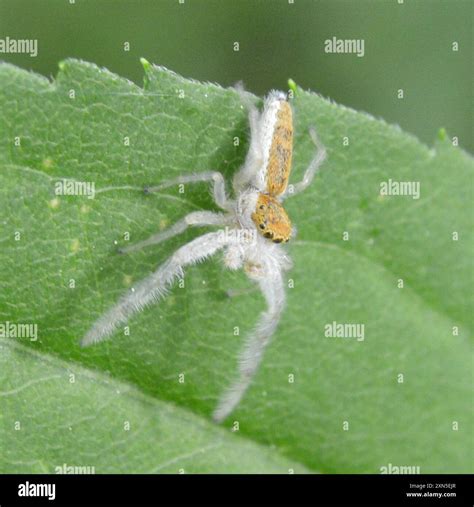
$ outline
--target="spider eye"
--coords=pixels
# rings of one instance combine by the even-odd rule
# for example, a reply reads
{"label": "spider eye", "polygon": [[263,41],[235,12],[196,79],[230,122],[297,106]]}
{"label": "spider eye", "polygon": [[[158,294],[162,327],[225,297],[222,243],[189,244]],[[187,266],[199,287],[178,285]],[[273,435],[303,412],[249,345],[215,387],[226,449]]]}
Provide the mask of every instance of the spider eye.
{"label": "spider eye", "polygon": [[264,234],[264,237],[269,239],[273,238],[273,234],[270,232],[268,232]]}
{"label": "spider eye", "polygon": [[260,224],[259,225],[260,229],[263,229],[261,230],[265,229],[265,225],[262,223]]}
{"label": "spider eye", "polygon": [[260,205],[259,208],[260,210],[264,210],[265,209],[265,205]]}

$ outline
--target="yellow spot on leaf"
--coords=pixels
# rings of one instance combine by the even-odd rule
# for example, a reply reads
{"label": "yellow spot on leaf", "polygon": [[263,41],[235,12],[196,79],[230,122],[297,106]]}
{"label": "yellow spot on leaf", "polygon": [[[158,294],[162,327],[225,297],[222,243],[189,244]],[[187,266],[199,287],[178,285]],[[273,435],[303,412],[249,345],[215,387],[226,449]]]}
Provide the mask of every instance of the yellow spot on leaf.
{"label": "yellow spot on leaf", "polygon": [[170,307],[172,307],[176,305],[176,298],[173,296],[168,296],[165,300],[165,304]]}
{"label": "yellow spot on leaf", "polygon": [[80,247],[80,243],[78,239],[77,238],[73,240],[70,247],[71,252],[76,253],[79,251]]}
{"label": "yellow spot on leaf", "polygon": [[43,169],[47,170],[51,169],[54,165],[54,162],[49,156],[42,161],[42,165]]}
{"label": "yellow spot on leaf", "polygon": [[59,198],[54,198],[48,202],[48,206],[52,209],[57,209],[59,207],[60,203],[60,202]]}

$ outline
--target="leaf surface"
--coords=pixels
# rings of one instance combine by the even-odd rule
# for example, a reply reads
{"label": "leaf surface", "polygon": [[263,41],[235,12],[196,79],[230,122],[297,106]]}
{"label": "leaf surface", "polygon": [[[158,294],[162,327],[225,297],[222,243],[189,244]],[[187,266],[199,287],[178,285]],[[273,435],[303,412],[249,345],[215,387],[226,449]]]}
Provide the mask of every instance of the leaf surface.
{"label": "leaf surface", "polygon": [[[38,341],[8,337],[2,340],[0,411],[0,472],[50,471],[63,464],[96,466],[96,472],[169,472],[181,468],[193,472],[272,472],[289,470],[334,473],[379,473],[387,465],[419,466],[421,473],[472,472],[472,384],[472,167],[472,158],[443,139],[429,149],[399,129],[299,89],[294,101],[296,137],[292,182],[298,181],[315,152],[307,131],[314,124],[328,151],[328,159],[310,188],[285,203],[299,236],[287,246],[295,266],[288,274],[288,304],[279,328],[247,395],[221,429],[209,421],[219,395],[235,376],[237,354],[265,304],[242,272],[228,273],[219,257],[187,270],[184,287],[175,287],[167,299],[130,320],[128,332],[118,331],[111,340],[86,350],[77,345],[92,323],[135,283],[157,268],[176,248],[204,231],[193,229],[162,244],[123,257],[116,254],[117,246],[141,241],[196,209],[216,209],[206,184],[179,186],[146,196],[141,189],[184,173],[214,169],[223,172],[229,184],[248,148],[248,121],[236,91],[188,80],[162,68],[146,65],[144,88],[85,62],[67,59],[53,82],[6,64],[0,66],[0,281],[0,322],[38,324]],[[56,183],[64,178],[95,184],[96,197],[55,195]],[[419,181],[421,196],[380,196],[381,182]],[[332,322],[364,325],[364,339],[325,336]],[[226,297],[227,290],[246,289],[234,298]],[[79,379],[71,385],[67,377],[74,371]],[[131,421],[131,432],[123,431],[126,420]],[[239,422],[239,432],[231,432],[234,420]]]}

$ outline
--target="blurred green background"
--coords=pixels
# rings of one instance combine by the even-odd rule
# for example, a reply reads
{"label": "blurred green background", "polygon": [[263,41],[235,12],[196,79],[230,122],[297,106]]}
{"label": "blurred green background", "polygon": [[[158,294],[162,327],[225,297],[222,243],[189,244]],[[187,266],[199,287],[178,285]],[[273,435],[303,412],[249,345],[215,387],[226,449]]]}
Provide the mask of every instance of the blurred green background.
{"label": "blurred green background", "polygon": [[[56,74],[58,61],[67,57],[74,57],[93,62],[141,84],[144,73],[138,58],[143,56],[153,63],[163,65],[185,76],[228,86],[242,80],[249,91],[262,95],[272,88],[286,89],[289,76],[304,88],[309,88],[340,103],[398,124],[428,144],[432,143],[440,127],[445,127],[450,137],[457,136],[462,147],[473,152],[472,117],[472,21],[474,1],[468,0],[134,0],[0,0],[0,38],[38,39],[39,56],[0,54],[0,59],[51,77]],[[360,58],[353,54],[327,54],[324,50],[324,41],[333,37],[344,39],[365,39],[365,55]],[[404,100],[397,99],[397,91],[404,89]],[[458,42],[459,50],[453,51],[453,42]],[[234,51],[234,42],[239,42],[239,51]],[[129,51],[124,50],[126,41],[131,45]]]}

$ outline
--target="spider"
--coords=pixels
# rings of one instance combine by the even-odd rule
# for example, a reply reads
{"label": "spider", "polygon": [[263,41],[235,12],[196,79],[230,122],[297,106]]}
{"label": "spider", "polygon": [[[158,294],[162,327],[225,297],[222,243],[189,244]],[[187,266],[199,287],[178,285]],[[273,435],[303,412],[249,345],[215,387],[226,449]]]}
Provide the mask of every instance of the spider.
{"label": "spider", "polygon": [[181,247],[152,274],[139,283],[96,321],[80,343],[85,346],[99,342],[113,333],[118,326],[148,305],[164,297],[175,280],[184,277],[183,267],[202,261],[218,252],[223,250],[224,265],[231,270],[243,268],[248,277],[258,284],[267,304],[267,309],[261,313],[254,329],[247,338],[239,359],[239,371],[233,383],[222,393],[212,417],[217,422],[223,421],[237,406],[250,384],[262,358],[264,351],[276,329],[285,305],[285,293],[283,273],[292,267],[292,262],[281,243],[286,243],[296,233],[282,204],[283,200],[306,189],[326,157],[326,151],[312,127],[309,132],[317,150],[299,183],[288,185],[291,168],[293,132],[292,111],[285,92],[271,91],[266,98],[261,112],[239,91],[248,111],[250,127],[250,146],[244,164],[233,178],[234,199],[227,197],[223,175],[214,171],[185,175],[145,190],[151,193],[176,184],[207,182],[213,183],[213,200],[224,212],[199,211],[190,213],[166,230],[158,233],[143,241],[122,249],[123,254],[162,242],[182,232],[190,226],[220,226],[221,230],[205,233]]}

